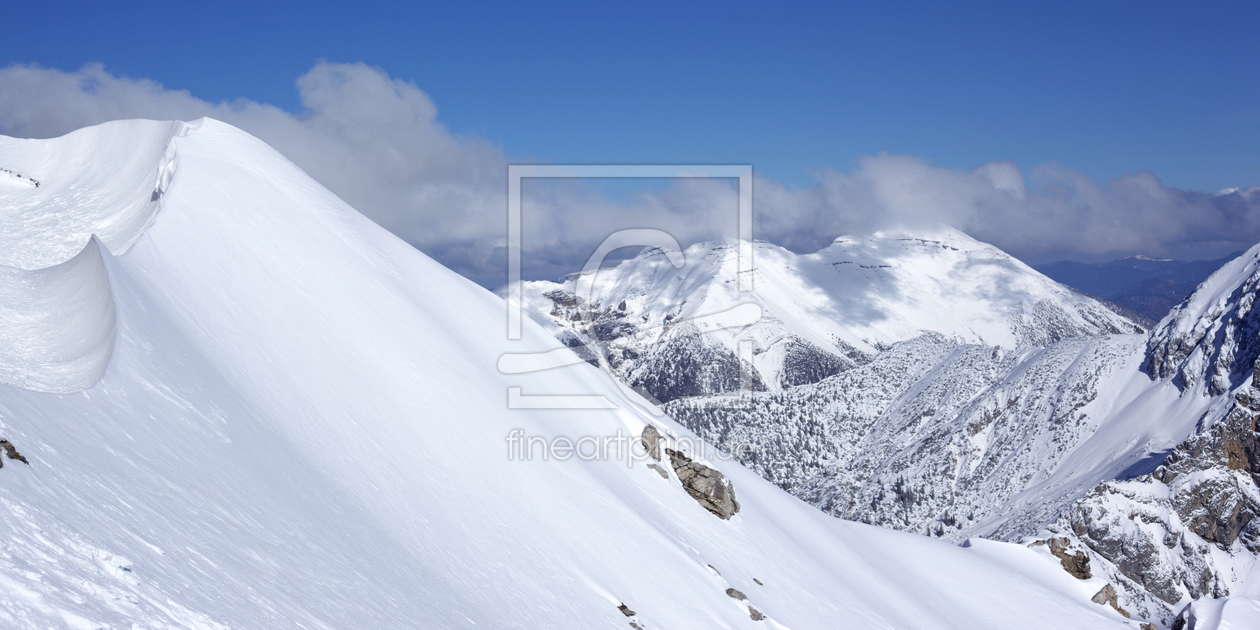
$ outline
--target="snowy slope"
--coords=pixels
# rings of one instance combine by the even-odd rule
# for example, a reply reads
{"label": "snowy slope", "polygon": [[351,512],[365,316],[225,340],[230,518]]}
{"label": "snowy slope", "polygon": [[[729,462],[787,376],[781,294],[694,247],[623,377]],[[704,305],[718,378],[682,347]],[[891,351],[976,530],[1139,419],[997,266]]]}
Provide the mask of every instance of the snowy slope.
{"label": "snowy slope", "polygon": [[[37,178],[8,169],[0,181],[0,299],[0,383],[53,392],[74,392],[99,380],[109,361],[115,335],[114,311],[103,261],[94,237],[115,253],[124,253],[152,221],[176,163],[169,140],[189,130],[183,123],[146,124],[130,122],[93,130],[84,130],[46,141],[9,140],[7,144],[22,155],[19,168],[26,173],[56,174],[42,185]],[[99,155],[111,155],[111,159],[91,159]]]}
{"label": "snowy slope", "polygon": [[[547,332],[527,322],[522,342],[504,340],[505,304],[367,221],[261,142],[220,122],[204,120],[185,126],[145,122],[111,123],[78,132],[75,142],[0,139],[0,166],[41,182],[3,187],[4,243],[23,250],[5,259],[5,323],[39,320],[0,345],[0,432],[30,463],[8,459],[0,470],[0,626],[22,628],[462,628],[736,628],[740,627],[991,628],[1134,627],[1113,611],[1088,601],[1100,584],[1079,582],[1022,546],[980,541],[968,548],[827,517],[730,461],[702,459],[732,480],[742,508],[730,521],[714,517],[683,491],[676,477],[617,459],[511,461],[505,439],[516,428],[533,437],[638,435],[647,422],[682,441],[690,432],[641,411],[595,370],[585,365],[510,377],[493,370],[500,354],[559,348]],[[507,410],[509,385],[531,393],[597,393],[618,402],[619,409],[596,411]],[[52,273],[57,281],[23,284],[23,272]],[[49,303],[84,315],[61,320]]]}

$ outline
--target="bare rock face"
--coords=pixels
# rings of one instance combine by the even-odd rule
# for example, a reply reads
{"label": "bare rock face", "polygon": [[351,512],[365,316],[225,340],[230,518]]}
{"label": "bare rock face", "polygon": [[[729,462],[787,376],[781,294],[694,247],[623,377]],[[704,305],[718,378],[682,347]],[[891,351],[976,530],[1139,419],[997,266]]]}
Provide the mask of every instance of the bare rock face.
{"label": "bare rock face", "polygon": [[760,621],[764,619],[763,614],[759,612],[756,608],[750,606],[749,611],[751,619],[755,621]]}
{"label": "bare rock face", "polygon": [[1126,618],[1130,617],[1129,613],[1119,606],[1117,593],[1111,584],[1106,584],[1098,593],[1093,596],[1092,602],[1102,605],[1109,605]]}
{"label": "bare rock face", "polygon": [[[1237,392],[1233,406],[1224,417],[1176,447],[1153,473],[1128,480],[1104,482],[1089,492],[1066,513],[1059,523],[1060,531],[1070,532],[1104,561],[1094,572],[1106,574],[1132,597],[1131,603],[1148,618],[1158,616],[1169,622],[1174,611],[1170,608],[1183,599],[1227,597],[1238,578],[1228,567],[1217,566],[1222,552],[1235,557],[1260,556],[1260,441],[1260,391],[1246,385]],[[1153,597],[1148,603],[1129,587],[1134,586]]]}
{"label": "bare rock face", "polygon": [[659,431],[653,426],[649,424],[644,429],[640,437],[640,441],[647,453],[656,461],[661,461],[660,447],[661,437]]}
{"label": "bare rock face", "polygon": [[[0,439],[0,448],[3,448],[6,456],[12,460],[17,460],[29,465],[29,462],[26,457],[22,455],[10,441],[6,439]],[[0,467],[4,466],[2,460],[0,460]]]}
{"label": "bare rock face", "polygon": [[725,589],[728,596],[741,601],[747,599],[745,595],[740,591],[736,589],[732,588]]}
{"label": "bare rock face", "polygon": [[741,509],[735,497],[733,485],[719,471],[692,461],[680,452],[667,448],[665,453],[669,455],[673,467],[684,488],[701,506],[722,519],[729,519]]}
{"label": "bare rock face", "polygon": [[1089,559],[1087,554],[1081,551],[1070,552],[1069,548],[1071,543],[1067,537],[1049,538],[1049,551],[1059,559],[1064,570],[1078,579],[1088,579],[1092,577],[1089,566]]}

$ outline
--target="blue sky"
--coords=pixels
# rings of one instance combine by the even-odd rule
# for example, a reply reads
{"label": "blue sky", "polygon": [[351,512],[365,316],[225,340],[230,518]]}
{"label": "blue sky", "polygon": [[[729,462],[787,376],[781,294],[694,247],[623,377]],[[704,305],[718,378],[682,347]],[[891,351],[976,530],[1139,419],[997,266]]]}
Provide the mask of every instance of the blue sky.
{"label": "blue sky", "polygon": [[[506,162],[595,163],[751,163],[757,172],[758,235],[805,252],[842,233],[882,228],[891,216],[900,224],[949,223],[1033,263],[1062,258],[1097,260],[1135,254],[1210,258],[1260,242],[1260,193],[1221,200],[1201,193],[1260,185],[1260,4],[1138,2],[777,4],[740,2],[603,6],[584,3],[444,5],[226,2],[198,5],[125,3],[21,4],[6,6],[0,26],[0,133],[46,137],[117,117],[221,117],[263,138],[370,217],[469,277],[499,277],[502,170]],[[603,214],[583,191],[560,192],[538,230],[550,229],[544,276],[574,265],[596,232],[571,229],[576,224],[609,225],[654,209],[684,229],[701,223],[694,210],[723,191],[678,191],[655,185],[639,207],[624,186],[611,191]],[[415,172],[383,175],[385,147],[415,163]],[[339,162],[367,165],[352,178],[316,152],[340,150]],[[414,201],[437,189],[457,191],[427,206]],[[707,227],[679,237],[682,242],[713,236]]]}
{"label": "blue sky", "polygon": [[151,79],[210,101],[245,98],[300,110],[294,79],[318,60],[367,63],[421,86],[439,106],[440,119],[455,132],[483,136],[503,146],[508,156],[557,162],[751,162],[764,174],[786,183],[805,183],[818,167],[848,168],[855,156],[884,152],[921,156],[945,167],[966,168],[1006,158],[1025,168],[1054,161],[1103,180],[1146,168],[1174,187],[1208,191],[1260,183],[1260,10],[1257,3],[1116,2],[828,3],[786,6],[770,3],[635,4],[611,7],[587,3],[521,3],[451,6],[402,3],[365,6],[325,3],[161,3],[14,3],[5,8],[0,60],[72,70],[97,61],[115,74]]}

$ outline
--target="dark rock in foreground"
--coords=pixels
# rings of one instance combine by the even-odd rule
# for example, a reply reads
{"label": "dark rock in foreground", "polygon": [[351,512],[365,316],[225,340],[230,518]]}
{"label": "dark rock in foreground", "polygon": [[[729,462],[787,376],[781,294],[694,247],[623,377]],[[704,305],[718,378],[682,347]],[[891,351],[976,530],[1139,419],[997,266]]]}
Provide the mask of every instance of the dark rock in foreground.
{"label": "dark rock in foreground", "polygon": [[736,500],[733,486],[721,472],[692,461],[680,452],[667,448],[666,452],[669,456],[673,467],[684,488],[701,506],[722,519],[729,519],[741,508]]}

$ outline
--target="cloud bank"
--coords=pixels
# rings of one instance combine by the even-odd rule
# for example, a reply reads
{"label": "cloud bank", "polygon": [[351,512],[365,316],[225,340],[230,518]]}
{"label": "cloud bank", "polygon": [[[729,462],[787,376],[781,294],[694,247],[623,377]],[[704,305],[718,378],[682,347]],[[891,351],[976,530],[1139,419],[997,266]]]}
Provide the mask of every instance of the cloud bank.
{"label": "cloud bank", "polygon": [[[20,65],[0,69],[0,134],[23,137],[54,137],[85,126],[121,118],[190,119],[208,116],[233,124],[267,142],[365,215],[455,270],[490,287],[505,280],[506,156],[491,140],[455,134],[440,123],[436,106],[419,87],[364,64],[319,63],[295,82],[304,110],[296,114],[246,99],[214,104],[149,81],[116,76],[96,64],[71,72]],[[755,183],[755,236],[801,252],[821,248],[838,235],[949,224],[1024,259],[1041,261],[1059,258],[1097,259],[1137,254],[1189,258],[1218,256],[1260,242],[1260,188],[1212,194],[1166,188],[1153,173],[1141,172],[1099,184],[1081,173],[1056,165],[1039,166],[1027,174],[1010,162],[993,162],[969,171],[941,168],[921,158],[884,154],[859,158],[849,171],[820,170],[813,185],[795,189],[758,176]],[[580,268],[590,253],[611,230],[634,227],[666,228],[684,243],[734,235],[735,190],[729,181],[684,180],[629,196],[610,196],[581,182],[527,182],[525,189],[525,267],[532,277],[555,277]]]}

